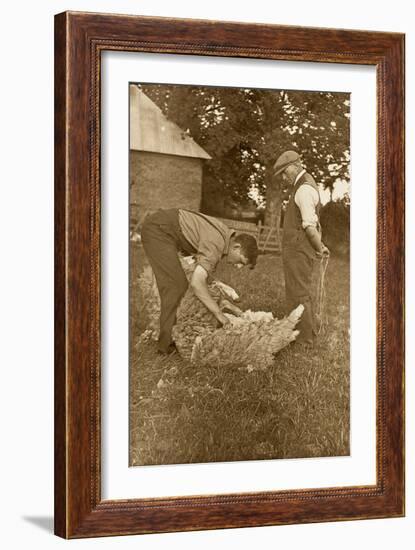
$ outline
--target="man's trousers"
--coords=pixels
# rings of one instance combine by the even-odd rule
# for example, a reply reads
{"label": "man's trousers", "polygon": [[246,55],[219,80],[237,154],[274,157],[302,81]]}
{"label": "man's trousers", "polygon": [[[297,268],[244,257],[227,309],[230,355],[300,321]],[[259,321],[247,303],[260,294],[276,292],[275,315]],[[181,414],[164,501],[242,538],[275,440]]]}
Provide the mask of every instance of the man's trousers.
{"label": "man's trousers", "polygon": [[154,273],[159,291],[161,303],[160,322],[160,329],[158,347],[160,351],[166,353],[172,341],[171,331],[176,321],[176,314],[178,306],[188,287],[188,281],[179,260],[178,251],[182,250],[190,255],[195,252],[181,234],[177,210],[160,210],[146,218],[142,226],[141,237],[143,246]]}
{"label": "man's trousers", "polygon": [[312,343],[315,333],[315,317],[313,307],[313,293],[312,286],[313,272],[315,264],[315,259],[303,251],[297,250],[293,248],[283,248],[283,263],[285,283],[286,303],[287,314],[301,304],[304,306],[304,311],[300,321],[296,327],[300,332],[297,341]]}

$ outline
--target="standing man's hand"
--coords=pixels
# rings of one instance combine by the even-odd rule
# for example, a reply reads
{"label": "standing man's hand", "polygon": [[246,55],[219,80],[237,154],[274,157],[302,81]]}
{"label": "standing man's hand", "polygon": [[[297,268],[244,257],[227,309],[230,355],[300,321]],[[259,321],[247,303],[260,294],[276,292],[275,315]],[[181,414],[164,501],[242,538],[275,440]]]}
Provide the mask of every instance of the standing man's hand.
{"label": "standing man's hand", "polygon": [[328,257],[330,256],[330,252],[328,248],[322,242],[321,245],[321,250],[318,252],[316,252],[317,257],[319,258]]}

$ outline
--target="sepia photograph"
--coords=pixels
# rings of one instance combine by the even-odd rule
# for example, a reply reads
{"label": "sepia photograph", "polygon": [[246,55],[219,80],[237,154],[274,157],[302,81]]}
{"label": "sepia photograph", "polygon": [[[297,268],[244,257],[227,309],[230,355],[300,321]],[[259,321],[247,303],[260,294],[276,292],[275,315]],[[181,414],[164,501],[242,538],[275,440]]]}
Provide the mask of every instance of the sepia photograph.
{"label": "sepia photograph", "polygon": [[343,92],[201,86],[131,82],[129,88],[129,463],[130,467],[239,461],[350,456],[350,94]]}

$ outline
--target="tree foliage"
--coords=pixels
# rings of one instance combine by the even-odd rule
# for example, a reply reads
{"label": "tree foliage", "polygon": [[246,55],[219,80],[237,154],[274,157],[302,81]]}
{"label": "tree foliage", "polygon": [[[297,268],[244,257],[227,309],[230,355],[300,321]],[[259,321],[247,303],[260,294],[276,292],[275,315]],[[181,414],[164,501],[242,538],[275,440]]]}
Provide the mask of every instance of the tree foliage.
{"label": "tree foliage", "polygon": [[276,90],[170,85],[142,85],[142,89],[159,107],[168,118],[176,123],[210,154],[212,160],[207,163],[204,176],[204,208],[212,214],[220,214],[227,205],[235,203],[244,207],[253,195],[259,204],[266,207],[268,221],[273,218],[277,226],[282,202],[282,191],[279,179],[274,177],[272,168],[276,159],[284,150],[295,149],[302,155],[307,169],[323,187],[332,188],[336,178],[349,179],[349,94],[341,93]]}
{"label": "tree foliage", "polygon": [[350,248],[350,209],[347,201],[329,201],[321,210],[320,217],[320,221],[322,228],[324,242],[331,252],[336,255],[343,256],[348,256]]}

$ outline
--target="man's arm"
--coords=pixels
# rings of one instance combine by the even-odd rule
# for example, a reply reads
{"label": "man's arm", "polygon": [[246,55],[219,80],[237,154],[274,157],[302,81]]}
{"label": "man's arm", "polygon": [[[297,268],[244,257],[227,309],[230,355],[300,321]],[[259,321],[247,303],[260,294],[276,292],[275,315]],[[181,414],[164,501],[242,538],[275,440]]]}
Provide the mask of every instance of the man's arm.
{"label": "man's arm", "polygon": [[305,228],[306,235],[310,243],[316,252],[318,256],[329,255],[329,251],[322,241],[321,236],[319,232],[316,227],[310,225]]}
{"label": "man's arm", "polygon": [[223,326],[230,322],[228,318],[223,314],[218,305],[210,294],[207,283],[208,272],[200,265],[197,265],[193,273],[190,283],[190,285],[194,293]]}
{"label": "man's arm", "polygon": [[316,212],[316,208],[319,201],[318,192],[311,186],[306,184],[299,187],[295,196],[295,201],[300,210],[302,219],[302,226],[311,245],[316,252],[317,256],[329,255],[329,250],[324,244],[321,239],[321,235],[317,228],[318,221],[318,217]]}

